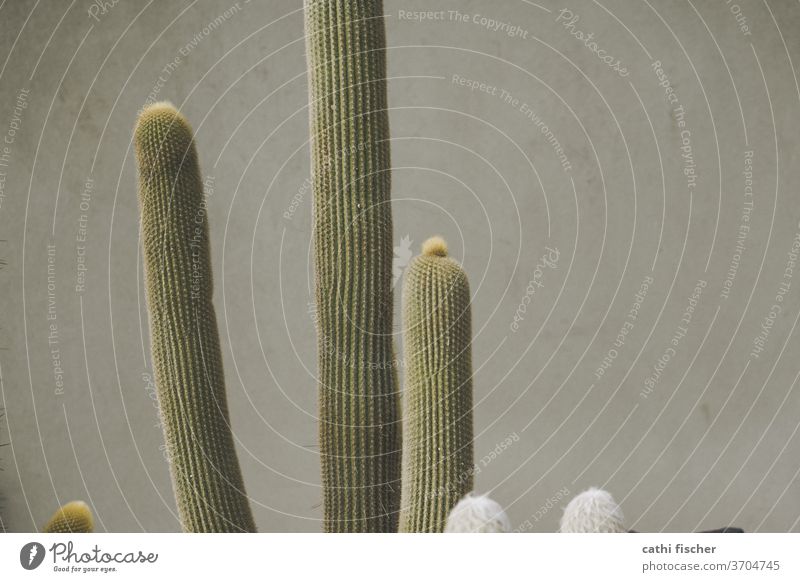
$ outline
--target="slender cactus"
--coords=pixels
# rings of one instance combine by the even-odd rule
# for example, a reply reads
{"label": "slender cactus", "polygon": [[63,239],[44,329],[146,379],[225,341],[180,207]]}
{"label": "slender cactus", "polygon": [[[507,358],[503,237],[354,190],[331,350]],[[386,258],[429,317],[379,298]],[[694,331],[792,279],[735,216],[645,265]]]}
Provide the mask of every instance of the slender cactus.
{"label": "slender cactus", "polygon": [[43,529],[43,533],[92,533],[94,529],[93,517],[90,509],[88,505],[82,501],[73,501],[64,505],[55,512]]}
{"label": "slender cactus", "polygon": [[[6,533],[6,528],[1,513],[4,508],[3,504],[4,498],[0,490],[0,533]],[[5,415],[4,409],[0,408],[0,420],[1,422]],[[0,443],[0,452],[2,452],[4,446],[8,443]],[[2,464],[2,458],[0,458],[0,471],[3,467]],[[4,262],[0,261],[0,270],[2,267],[3,263]]]}
{"label": "slender cactus", "polygon": [[192,131],[186,119],[171,104],[159,103],[144,109],[134,132],[140,180],[139,198],[154,372],[174,487],[183,529],[192,532],[223,532],[256,531],[244,486],[230,426],[217,325],[212,299],[212,278],[208,230],[202,181]]}
{"label": "slender cactus", "polygon": [[320,435],[325,531],[396,532],[400,495],[400,425],[395,363],[392,347],[392,226],[390,202],[389,134],[386,87],[385,36],[382,1],[370,0],[304,0],[311,109],[312,158],[314,190],[314,245],[318,322]]}
{"label": "slender cactus", "polygon": [[449,512],[462,497],[472,490],[474,469],[473,458],[471,338],[471,311],[468,279],[459,264],[447,256],[447,246],[441,238],[433,237],[424,243],[422,255],[415,258],[407,268],[403,289],[404,360],[406,365],[406,381],[404,393],[405,423],[403,445],[403,479],[400,530],[406,532],[443,532]]}

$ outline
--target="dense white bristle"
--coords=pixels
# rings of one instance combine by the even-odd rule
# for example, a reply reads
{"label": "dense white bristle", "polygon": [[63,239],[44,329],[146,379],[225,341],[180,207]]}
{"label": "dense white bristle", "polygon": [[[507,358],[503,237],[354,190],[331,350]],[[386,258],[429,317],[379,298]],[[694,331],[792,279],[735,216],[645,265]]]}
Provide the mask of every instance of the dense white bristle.
{"label": "dense white bristle", "polygon": [[561,533],[623,533],[627,531],[624,525],[624,517],[620,508],[609,492],[596,488],[591,488],[573,498],[567,506],[561,519],[560,528]]}
{"label": "dense white bristle", "polygon": [[500,505],[485,495],[474,495],[470,493],[460,500],[453,508],[448,517],[445,529],[445,533],[508,533],[511,529],[510,521]]}

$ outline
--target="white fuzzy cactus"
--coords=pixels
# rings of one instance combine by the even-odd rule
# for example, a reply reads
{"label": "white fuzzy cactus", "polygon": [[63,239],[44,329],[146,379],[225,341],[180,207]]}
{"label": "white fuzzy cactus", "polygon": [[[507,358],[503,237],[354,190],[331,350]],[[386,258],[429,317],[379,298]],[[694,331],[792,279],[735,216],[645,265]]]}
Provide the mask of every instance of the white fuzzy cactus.
{"label": "white fuzzy cactus", "polygon": [[560,524],[560,532],[565,533],[624,533],[628,531],[624,525],[624,517],[620,508],[610,493],[599,488],[591,488],[572,499],[565,509]]}
{"label": "white fuzzy cactus", "polygon": [[510,533],[511,527],[509,519],[500,505],[485,495],[475,495],[471,493],[461,499],[453,508],[449,514],[445,528],[445,533]]}

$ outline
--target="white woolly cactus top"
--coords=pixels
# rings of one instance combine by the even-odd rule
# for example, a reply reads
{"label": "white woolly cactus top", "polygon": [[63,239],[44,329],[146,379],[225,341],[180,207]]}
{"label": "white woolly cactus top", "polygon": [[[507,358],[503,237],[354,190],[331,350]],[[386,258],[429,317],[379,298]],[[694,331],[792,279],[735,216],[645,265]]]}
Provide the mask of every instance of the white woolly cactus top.
{"label": "white woolly cactus top", "polygon": [[565,509],[560,524],[560,532],[565,533],[623,533],[628,532],[624,525],[624,517],[620,508],[609,492],[596,488],[592,488],[581,493],[571,500]]}
{"label": "white woolly cactus top", "polygon": [[509,519],[500,505],[485,495],[476,496],[470,493],[461,499],[453,508],[448,517],[445,528],[445,533],[510,533],[511,525]]}

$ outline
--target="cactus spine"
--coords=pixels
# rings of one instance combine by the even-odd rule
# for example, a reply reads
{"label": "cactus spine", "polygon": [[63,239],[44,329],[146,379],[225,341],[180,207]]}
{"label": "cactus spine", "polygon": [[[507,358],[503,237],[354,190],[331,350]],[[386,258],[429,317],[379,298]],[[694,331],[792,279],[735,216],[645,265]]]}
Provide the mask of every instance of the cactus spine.
{"label": "cactus spine", "polygon": [[82,501],[73,501],[64,505],[55,512],[43,529],[43,533],[92,533],[94,529],[93,517],[90,509],[87,504]]}
{"label": "cactus spine", "polygon": [[139,174],[139,199],[154,372],[174,487],[183,530],[194,532],[223,532],[256,531],[244,486],[229,421],[216,317],[212,301],[212,278],[208,231],[200,170],[191,128],[185,118],[169,104],[159,103],[144,109],[134,131]]}
{"label": "cactus spine", "polygon": [[311,109],[312,158],[314,191],[314,241],[318,330],[320,435],[325,531],[396,532],[399,505],[400,449],[399,405],[392,341],[392,226],[390,202],[389,139],[386,86],[385,39],[382,2],[373,0],[304,0]]}
{"label": "cactus spine", "polygon": [[403,445],[403,480],[400,530],[406,532],[443,532],[450,509],[473,487],[472,369],[471,364],[471,311],[468,279],[459,264],[447,256],[447,246],[441,238],[435,237],[424,243],[422,254],[414,259],[406,270],[403,291],[404,356],[406,367],[404,398],[405,421]]}

